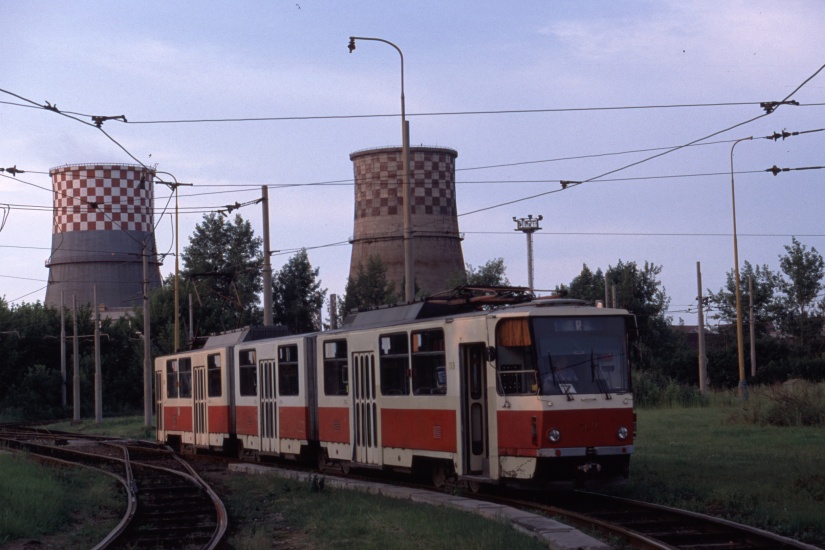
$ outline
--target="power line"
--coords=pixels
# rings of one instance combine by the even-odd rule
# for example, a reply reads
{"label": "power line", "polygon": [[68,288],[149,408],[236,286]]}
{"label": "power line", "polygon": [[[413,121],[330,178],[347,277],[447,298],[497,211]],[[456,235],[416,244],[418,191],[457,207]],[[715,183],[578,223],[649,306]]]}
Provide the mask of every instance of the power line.
{"label": "power line", "polygon": [[[493,110],[455,111],[407,113],[407,117],[471,116],[494,115],[559,113],[642,110],[747,106],[758,105],[762,107],[779,102],[720,102],[718,103],[673,104],[630,106],[596,107],[547,108],[535,109],[511,109]],[[121,120],[124,124],[146,125],[179,124],[224,123],[272,122],[316,120],[335,120],[385,118],[397,118],[399,113],[383,113],[381,114],[319,115],[272,116],[254,117],[177,119],[153,120]],[[796,106],[807,107],[824,105],[818,103],[806,104],[792,103]],[[116,120],[121,117],[90,117],[108,120]]]}
{"label": "power line", "polygon": [[[562,236],[614,236],[619,237],[632,236],[649,237],[647,236],[662,237],[730,237],[733,233],[680,233],[626,232],[555,232],[542,230],[542,232],[535,234],[541,237]],[[767,237],[771,238],[802,237],[825,237],[825,234],[805,234],[795,233],[781,234],[759,233],[738,233],[738,236],[747,237]],[[464,234],[489,234],[513,236],[520,236],[511,232],[481,231],[463,231]]]}
{"label": "power line", "polygon": [[459,214],[459,216],[466,216],[541,197],[594,181],[663,156],[707,140],[770,115],[779,107],[789,104],[799,104],[790,100],[792,96],[824,69],[824,64],[782,100],[777,102],[766,102],[759,104],[766,111],[764,113],[692,141],[655,154],[635,162],[623,166],[582,181],[561,181],[561,189],[548,191],[500,203]]}

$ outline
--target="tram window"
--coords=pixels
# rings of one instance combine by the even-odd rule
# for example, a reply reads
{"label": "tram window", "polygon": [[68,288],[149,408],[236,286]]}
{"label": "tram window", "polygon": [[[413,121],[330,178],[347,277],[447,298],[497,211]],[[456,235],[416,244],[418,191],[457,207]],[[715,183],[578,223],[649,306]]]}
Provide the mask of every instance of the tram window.
{"label": "tram window", "polygon": [[414,395],[445,395],[447,389],[444,332],[440,329],[424,331],[411,333],[412,363],[412,386]]}
{"label": "tram window", "polygon": [[292,396],[299,395],[298,358],[298,345],[278,346],[278,383],[279,395],[284,396]]}
{"label": "tram window", "polygon": [[499,394],[508,395],[521,394],[521,395],[538,393],[538,382],[533,350],[532,341],[527,318],[503,319],[496,328],[497,344],[496,360],[498,365],[497,372],[497,390]]}
{"label": "tram window", "polygon": [[221,371],[221,356],[218,354],[211,354],[207,356],[208,397],[220,397],[222,394]]}
{"label": "tram window", "polygon": [[624,319],[619,317],[569,317],[565,318],[537,318],[532,320],[538,358],[542,394],[549,395],[572,394],[601,394],[622,393],[629,391],[630,385],[629,371],[626,355],[626,329]]}
{"label": "tram window", "polygon": [[166,367],[167,385],[167,398],[176,398],[179,396],[177,380],[178,361],[174,359],[172,360],[167,360]]}
{"label": "tram window", "polygon": [[328,341],[323,344],[324,354],[324,391],[325,395],[348,395],[348,378],[347,343],[344,339],[336,341]]}
{"label": "tram window", "polygon": [[241,396],[257,396],[257,375],[256,350],[241,350],[239,353],[239,391]]}
{"label": "tram window", "polygon": [[192,373],[191,358],[185,357],[187,358],[180,358],[179,363],[179,396],[182,398],[188,398],[192,396]]}
{"label": "tram window", "polygon": [[398,334],[383,335],[379,337],[380,364],[379,369],[381,380],[381,393],[386,396],[409,395],[410,386],[408,374],[409,362],[409,341],[406,333],[396,333]]}

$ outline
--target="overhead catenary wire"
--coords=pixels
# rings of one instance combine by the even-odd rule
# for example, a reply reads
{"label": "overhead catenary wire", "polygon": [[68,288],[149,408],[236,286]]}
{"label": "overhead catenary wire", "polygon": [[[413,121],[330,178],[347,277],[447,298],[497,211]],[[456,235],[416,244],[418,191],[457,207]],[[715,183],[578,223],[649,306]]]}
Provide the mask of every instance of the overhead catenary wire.
{"label": "overhead catenary wire", "polygon": [[[779,107],[787,103],[788,99],[818,74],[825,66],[823,66],[791,92],[782,102],[764,102],[759,104],[765,109],[766,113],[719,131],[689,143],[669,149],[657,154],[586,180],[576,181],[560,181],[563,190],[586,183],[602,179],[606,176],[640,164],[706,140],[715,136],[759,119],[773,112]],[[523,198],[505,202],[461,214],[459,216],[465,216],[538,197],[560,191],[553,190]],[[101,124],[97,124],[96,127],[141,165],[146,166],[132,155],[120,144],[100,128]],[[45,109],[52,110],[64,116],[74,117],[60,112],[57,107],[46,102],[46,106],[38,106]],[[25,98],[11,94],[21,99]],[[108,120],[112,117],[102,117]],[[126,122],[124,116],[122,121]],[[85,121],[80,121],[88,125]]]}

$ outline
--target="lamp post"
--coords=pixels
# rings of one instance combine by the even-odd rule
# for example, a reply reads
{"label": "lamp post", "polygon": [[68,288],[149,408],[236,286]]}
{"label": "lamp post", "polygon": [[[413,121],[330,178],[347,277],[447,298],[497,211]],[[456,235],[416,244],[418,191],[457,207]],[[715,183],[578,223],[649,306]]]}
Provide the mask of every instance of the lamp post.
{"label": "lamp post", "polygon": [[735,146],[742,141],[752,140],[753,136],[736,140],[731,147],[730,159],[731,171],[731,186],[734,252],[735,294],[736,317],[737,333],[737,343],[739,378],[739,397],[743,400],[748,399],[748,390],[745,378],[743,332],[741,306],[740,275],[739,268],[735,200],[734,174],[733,159],[733,154]]}
{"label": "lamp post", "polygon": [[517,223],[516,231],[521,231],[525,233],[527,237],[528,271],[528,286],[530,291],[532,292],[534,287],[533,280],[533,257],[532,234],[536,231],[541,230],[539,223],[543,218],[542,214],[535,218],[531,215],[526,218],[519,218],[513,217],[513,221]]}
{"label": "lamp post", "polygon": [[402,131],[402,191],[403,213],[403,232],[405,275],[405,300],[408,304],[413,302],[415,294],[415,275],[413,249],[413,235],[411,223],[411,204],[409,146],[409,126],[405,114],[404,77],[404,63],[403,54],[399,47],[389,41],[379,38],[360,37],[350,36],[348,47],[351,54],[356,48],[355,40],[365,40],[382,42],[391,46],[399,53],[401,62],[401,109]]}

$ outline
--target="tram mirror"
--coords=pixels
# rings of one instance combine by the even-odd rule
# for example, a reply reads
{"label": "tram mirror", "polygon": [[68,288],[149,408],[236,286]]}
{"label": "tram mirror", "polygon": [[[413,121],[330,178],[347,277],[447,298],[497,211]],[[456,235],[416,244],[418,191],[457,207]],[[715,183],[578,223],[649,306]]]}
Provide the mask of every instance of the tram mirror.
{"label": "tram mirror", "polygon": [[496,348],[492,346],[488,346],[486,349],[487,359],[488,362],[495,362],[496,360]]}

